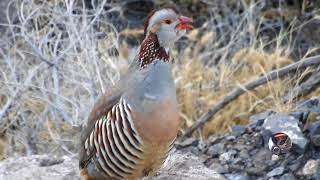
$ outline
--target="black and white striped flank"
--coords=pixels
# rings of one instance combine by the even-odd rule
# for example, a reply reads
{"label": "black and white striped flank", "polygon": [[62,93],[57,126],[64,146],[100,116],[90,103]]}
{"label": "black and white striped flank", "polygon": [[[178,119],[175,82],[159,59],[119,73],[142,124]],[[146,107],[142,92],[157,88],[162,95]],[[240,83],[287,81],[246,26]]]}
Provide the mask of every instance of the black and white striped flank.
{"label": "black and white striped flank", "polygon": [[120,179],[130,176],[135,170],[143,159],[142,141],[140,139],[134,126],[131,112],[131,108],[129,104],[127,104],[125,100],[121,98],[118,104],[113,107],[106,116],[101,119],[96,121],[94,129],[88,138],[85,142],[85,148],[87,155],[91,154],[91,152],[95,151],[95,163],[99,170],[104,172],[108,176],[113,178]]}

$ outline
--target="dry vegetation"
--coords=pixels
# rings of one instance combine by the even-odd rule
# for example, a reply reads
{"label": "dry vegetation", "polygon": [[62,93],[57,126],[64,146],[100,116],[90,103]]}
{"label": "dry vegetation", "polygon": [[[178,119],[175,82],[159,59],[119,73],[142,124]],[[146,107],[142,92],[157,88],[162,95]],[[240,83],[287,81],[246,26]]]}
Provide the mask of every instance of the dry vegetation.
{"label": "dry vegetation", "polygon": [[[0,61],[0,159],[17,154],[50,153],[72,153],[76,151],[76,139],[81,127],[98,95],[104,92],[117,81],[121,72],[125,70],[136,49],[131,47],[122,36],[133,36],[141,34],[141,30],[126,30],[119,32],[111,21],[103,15],[113,11],[122,11],[116,2],[111,9],[105,10],[106,0],[89,10],[71,0],[52,0],[48,1],[34,0],[14,0],[8,5],[16,9],[16,18],[9,18],[9,24],[4,24],[9,32],[1,38]],[[277,13],[262,11],[263,1],[252,3],[248,1],[240,1],[233,6],[226,3],[216,4],[210,4],[206,10],[208,14],[207,18],[197,29],[190,31],[171,53],[174,60],[174,72],[183,123],[181,127],[182,131],[200,117],[202,113],[234,88],[271,70],[291,63],[296,60],[319,52],[319,46],[313,46],[303,51],[296,47],[299,40],[296,36],[305,25],[317,17],[311,18],[302,23],[293,18],[288,26],[284,26]],[[299,85],[312,70],[308,69],[293,76],[273,81],[264,86],[245,94],[229,105],[213,117],[212,121],[207,124],[200,133],[205,136],[214,133],[224,133],[234,124],[246,124],[249,116],[255,113],[267,110],[282,111],[286,112],[295,110],[296,99],[284,100],[293,88]],[[319,88],[307,97],[320,96]],[[114,53],[115,48],[119,50],[119,56]]]}

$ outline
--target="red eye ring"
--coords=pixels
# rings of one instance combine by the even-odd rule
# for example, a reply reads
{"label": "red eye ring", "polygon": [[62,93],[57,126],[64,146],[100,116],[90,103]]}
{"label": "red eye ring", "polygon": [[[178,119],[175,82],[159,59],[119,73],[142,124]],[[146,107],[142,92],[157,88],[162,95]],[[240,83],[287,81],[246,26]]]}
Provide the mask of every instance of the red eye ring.
{"label": "red eye ring", "polygon": [[166,19],[164,22],[167,24],[171,24],[172,22],[172,20],[170,19]]}

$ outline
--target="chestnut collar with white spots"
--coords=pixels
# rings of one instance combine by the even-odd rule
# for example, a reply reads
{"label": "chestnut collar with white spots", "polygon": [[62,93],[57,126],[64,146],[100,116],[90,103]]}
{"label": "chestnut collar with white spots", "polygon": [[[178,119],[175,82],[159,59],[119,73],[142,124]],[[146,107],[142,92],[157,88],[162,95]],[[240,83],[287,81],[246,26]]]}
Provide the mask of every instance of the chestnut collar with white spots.
{"label": "chestnut collar with white spots", "polygon": [[141,45],[139,54],[139,58],[140,68],[143,69],[149,65],[149,64],[153,63],[155,59],[161,60],[165,62],[168,62],[169,60],[169,56],[165,49],[162,47],[160,45],[158,38],[156,34],[150,32],[146,38],[144,40]]}

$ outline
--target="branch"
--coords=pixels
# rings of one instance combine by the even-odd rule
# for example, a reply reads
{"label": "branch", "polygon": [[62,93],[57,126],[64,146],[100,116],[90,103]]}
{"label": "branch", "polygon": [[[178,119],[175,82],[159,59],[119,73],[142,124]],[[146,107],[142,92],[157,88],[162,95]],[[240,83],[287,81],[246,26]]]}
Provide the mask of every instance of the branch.
{"label": "branch", "polygon": [[188,129],[186,131],[179,140],[182,140],[191,135],[197,128],[201,127],[207,122],[219,111],[231,102],[237,98],[241,95],[250,90],[252,90],[261,85],[265,84],[269,81],[282,77],[288,74],[289,73],[293,73],[297,71],[298,70],[306,68],[310,66],[320,65],[320,55],[310,57],[289,65],[272,71],[262,77],[247,83],[235,89],[231,92],[223,99],[219,101],[216,105],[212,107],[204,114]]}
{"label": "branch", "polygon": [[302,96],[304,96],[310,94],[314,90],[319,87],[320,87],[320,68],[319,71],[317,71],[313,72],[310,78],[304,82],[299,86],[298,86],[288,93],[286,95],[284,98],[284,102],[286,102],[294,100]]}

